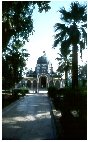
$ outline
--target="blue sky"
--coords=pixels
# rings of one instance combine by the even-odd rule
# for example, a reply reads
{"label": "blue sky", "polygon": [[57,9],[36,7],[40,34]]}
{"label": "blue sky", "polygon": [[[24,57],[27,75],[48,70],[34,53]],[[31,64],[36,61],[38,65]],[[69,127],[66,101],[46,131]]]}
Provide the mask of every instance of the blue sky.
{"label": "blue sky", "polygon": [[[60,1],[60,0],[58,1],[51,1],[50,6],[51,6],[51,10],[49,10],[49,11],[45,13],[44,11],[41,13],[39,13],[37,7],[35,9],[33,13],[33,20],[34,30],[35,30],[34,34],[29,37],[29,43],[28,41],[25,45],[26,50],[27,49],[30,54],[30,56],[27,62],[27,68],[33,68],[31,69],[35,70],[35,67],[37,62],[38,56],[39,58],[42,54],[43,56],[43,51],[47,52],[46,53],[47,58],[50,63],[52,63],[54,70],[55,72],[58,67],[58,61],[55,60],[55,58],[59,56],[57,54],[59,51],[59,47],[58,49],[59,45],[54,49],[52,48],[54,41],[54,34],[55,36],[54,27],[55,23],[60,22],[61,22],[60,17],[60,13],[58,11],[60,8],[65,7],[67,10],[70,6],[70,3],[73,2],[69,0],[68,2],[64,0]],[[86,60],[85,58],[84,60]]]}

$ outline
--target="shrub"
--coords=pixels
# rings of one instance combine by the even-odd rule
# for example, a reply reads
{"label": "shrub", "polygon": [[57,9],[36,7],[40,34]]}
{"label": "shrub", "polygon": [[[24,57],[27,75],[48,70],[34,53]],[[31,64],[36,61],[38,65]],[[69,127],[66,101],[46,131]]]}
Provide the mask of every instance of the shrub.
{"label": "shrub", "polygon": [[53,86],[50,86],[48,89],[48,96],[53,99],[56,97],[57,93],[57,88]]}
{"label": "shrub", "polygon": [[19,99],[19,96],[17,95],[6,95],[8,94],[2,96],[2,108],[6,107],[7,106],[18,99]]}
{"label": "shrub", "polygon": [[17,89],[13,89],[12,94],[16,96],[20,95],[19,94],[19,93],[24,96],[25,94],[29,92],[30,91],[26,88],[15,88]]}
{"label": "shrub", "polygon": [[[66,114],[71,112],[69,111],[76,110],[78,111],[80,116],[83,117],[84,117],[84,114],[86,118],[87,108],[87,96],[86,89],[81,88],[81,89],[79,88],[74,90],[71,88],[62,88],[58,90],[58,95],[60,98],[59,102],[59,106],[61,106],[57,109],[60,109],[62,112],[62,114],[68,115]],[[61,97],[62,95],[63,97],[62,99]]]}

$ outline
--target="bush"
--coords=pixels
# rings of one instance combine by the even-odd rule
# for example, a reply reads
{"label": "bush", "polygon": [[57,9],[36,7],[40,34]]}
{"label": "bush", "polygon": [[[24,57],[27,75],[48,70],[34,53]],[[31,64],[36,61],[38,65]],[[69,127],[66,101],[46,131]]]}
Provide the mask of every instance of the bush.
{"label": "bush", "polygon": [[24,96],[25,94],[29,92],[30,91],[26,88],[15,88],[17,89],[13,89],[12,94],[16,96],[18,96],[20,94]]}
{"label": "bush", "polygon": [[[62,88],[58,90],[58,99],[59,97],[58,105],[58,109],[59,109],[63,112],[61,113],[67,115],[69,113],[73,110],[75,110],[79,112],[80,117],[85,117],[86,119],[87,113],[86,115],[87,111],[87,96],[86,89],[83,88],[79,89],[81,88],[73,90],[72,88]],[[62,96],[64,97],[61,97]]]}
{"label": "bush", "polygon": [[18,99],[19,99],[19,96],[17,95],[8,95],[6,94],[2,96],[2,108],[6,107],[7,106]]}
{"label": "bush", "polygon": [[58,91],[56,87],[52,86],[51,85],[48,89],[48,96],[53,99],[56,97]]}
{"label": "bush", "polygon": [[48,89],[48,96],[52,99],[54,106],[57,111],[58,108],[60,103],[58,102],[60,102],[58,94],[58,89],[54,86],[50,86]]}
{"label": "bush", "polygon": [[62,114],[62,115],[67,116],[71,115],[71,111],[74,110],[75,110],[79,113],[79,117],[83,119],[87,119],[87,89],[85,88],[80,88],[73,90],[73,88],[63,88],[57,89],[56,87],[52,86],[48,88],[48,94],[50,98],[51,98],[56,110],[61,110]]}
{"label": "bush", "polygon": [[[62,135],[62,139],[86,139],[87,133],[87,127],[86,129],[87,125],[87,92],[86,88],[77,89],[73,90],[73,88],[62,88],[58,89],[54,87],[49,87],[48,90],[48,94],[50,98],[51,96],[52,100],[52,101],[56,110],[60,110],[62,115],[62,117],[58,118],[62,128],[63,133]],[[78,114],[78,116],[76,117],[71,113],[74,109]]]}
{"label": "bush", "polygon": [[[19,93],[23,96],[30,91],[27,88],[17,88],[17,89],[14,89],[12,90],[12,95],[11,95],[11,92],[9,90],[7,90],[2,93],[3,94],[2,96],[2,106],[3,108],[5,107],[13,102],[19,99],[20,96]],[[5,94],[3,94],[5,92]]]}

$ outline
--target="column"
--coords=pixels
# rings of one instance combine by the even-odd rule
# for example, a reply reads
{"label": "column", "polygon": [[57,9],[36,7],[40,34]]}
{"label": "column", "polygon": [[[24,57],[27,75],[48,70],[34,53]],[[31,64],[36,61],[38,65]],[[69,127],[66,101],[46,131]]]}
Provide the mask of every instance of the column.
{"label": "column", "polygon": [[39,91],[39,78],[37,74],[37,94]]}

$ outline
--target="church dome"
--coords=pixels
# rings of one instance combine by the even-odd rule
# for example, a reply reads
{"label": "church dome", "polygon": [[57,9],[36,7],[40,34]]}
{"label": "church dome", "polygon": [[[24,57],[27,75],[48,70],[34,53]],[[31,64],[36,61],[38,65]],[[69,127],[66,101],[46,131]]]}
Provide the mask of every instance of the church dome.
{"label": "church dome", "polygon": [[38,64],[47,64],[47,59],[43,56],[42,56],[38,58],[37,63]]}

